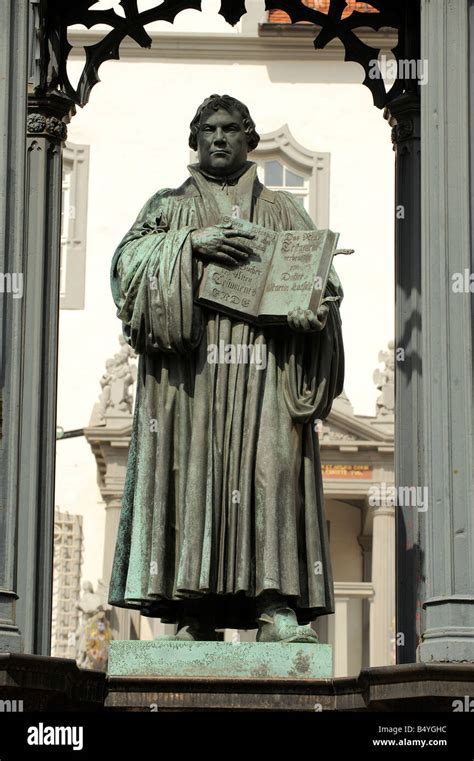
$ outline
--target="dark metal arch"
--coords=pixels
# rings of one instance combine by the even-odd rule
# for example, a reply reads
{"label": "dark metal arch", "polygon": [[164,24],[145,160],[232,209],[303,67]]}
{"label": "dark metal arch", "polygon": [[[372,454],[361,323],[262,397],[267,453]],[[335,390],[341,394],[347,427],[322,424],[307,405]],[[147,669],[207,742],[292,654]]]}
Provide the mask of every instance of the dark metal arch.
{"label": "dark metal arch", "polygon": [[[61,0],[32,0],[37,15],[35,27],[39,49],[35,94],[42,97],[58,90],[76,105],[83,106],[88,102],[92,88],[99,82],[99,68],[104,61],[120,58],[120,44],[127,35],[143,47],[151,47],[152,41],[144,26],[161,19],[172,23],[179,12],[190,9],[201,10],[201,0],[165,0],[153,8],[139,12],[137,0],[120,0],[124,15],[119,15],[113,10],[91,10],[97,0],[75,0],[69,4]],[[387,93],[382,76],[370,77],[370,70],[381,51],[361,41],[354,31],[367,27],[376,30],[386,27],[397,29],[399,37],[398,42],[392,51],[397,61],[403,58],[418,59],[419,39],[419,4],[411,0],[371,0],[371,4],[379,13],[353,11],[347,18],[341,18],[347,6],[346,0],[331,0],[329,11],[325,13],[308,7],[300,0],[266,0],[266,11],[280,9],[289,15],[292,23],[304,21],[314,24],[318,31],[314,43],[315,49],[322,49],[334,39],[339,39],[345,47],[345,60],[359,63],[365,71],[364,84],[371,90],[375,106],[383,108],[404,92],[418,87],[416,81],[397,78]],[[94,45],[85,47],[86,62],[76,88],[71,84],[67,72],[67,59],[72,48],[67,38],[67,29],[74,24],[81,24],[89,28],[97,24],[105,24],[112,28]],[[222,0],[219,12],[232,26],[246,13],[245,0]]]}

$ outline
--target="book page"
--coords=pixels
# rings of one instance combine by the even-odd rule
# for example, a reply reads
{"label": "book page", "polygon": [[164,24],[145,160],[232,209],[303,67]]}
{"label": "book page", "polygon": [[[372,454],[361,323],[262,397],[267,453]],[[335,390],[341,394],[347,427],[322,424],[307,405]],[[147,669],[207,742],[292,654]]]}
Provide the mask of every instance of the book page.
{"label": "book page", "polygon": [[254,253],[250,255],[246,263],[234,268],[224,266],[216,263],[208,264],[200,287],[198,301],[240,313],[255,318],[257,315],[276,241],[279,233],[240,219],[231,219],[234,228],[254,233],[256,237],[252,239],[241,239],[252,248]]}
{"label": "book page", "polygon": [[309,308],[316,314],[320,306],[326,290],[327,282],[337,243],[340,235],[327,229],[327,234],[319,262],[315,279],[315,283],[312,295],[309,304]]}
{"label": "book page", "polygon": [[329,230],[305,230],[303,231],[289,231],[281,233],[276,246],[271,268],[268,276],[264,294],[259,309],[259,315],[286,317],[290,311],[298,307],[308,308],[317,282],[318,270],[328,234],[334,236]]}

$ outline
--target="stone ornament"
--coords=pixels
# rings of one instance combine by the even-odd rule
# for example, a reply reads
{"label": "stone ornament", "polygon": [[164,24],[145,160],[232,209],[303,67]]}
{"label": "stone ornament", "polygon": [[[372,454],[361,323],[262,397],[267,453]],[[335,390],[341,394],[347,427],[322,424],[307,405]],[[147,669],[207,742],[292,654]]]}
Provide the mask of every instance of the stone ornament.
{"label": "stone ornament", "polygon": [[377,387],[381,392],[376,403],[377,407],[376,416],[385,416],[394,414],[395,402],[395,352],[394,354],[395,346],[394,341],[389,341],[387,350],[379,352],[378,360],[385,365],[383,368],[374,370],[373,380]]}
{"label": "stone ornament", "polygon": [[67,136],[67,129],[66,124],[56,117],[52,116],[45,116],[39,113],[31,113],[27,119],[27,129],[30,136],[46,135],[62,141],[66,140]]}
{"label": "stone ornament", "polygon": [[99,583],[102,594],[94,591],[91,581],[84,581],[82,586],[83,594],[76,606],[82,614],[82,620],[78,629],[77,635],[76,660],[79,667],[103,671],[107,669],[108,655],[108,647],[112,637],[110,626],[107,616],[107,612],[111,608],[104,600],[105,588]]}
{"label": "stone ornament", "polygon": [[102,420],[111,415],[117,416],[128,415],[132,414],[133,397],[130,391],[131,386],[135,383],[137,370],[135,365],[130,364],[130,360],[137,357],[132,347],[128,345],[122,335],[119,335],[120,351],[105,362],[106,370],[100,380],[102,390],[99,399],[99,413]]}

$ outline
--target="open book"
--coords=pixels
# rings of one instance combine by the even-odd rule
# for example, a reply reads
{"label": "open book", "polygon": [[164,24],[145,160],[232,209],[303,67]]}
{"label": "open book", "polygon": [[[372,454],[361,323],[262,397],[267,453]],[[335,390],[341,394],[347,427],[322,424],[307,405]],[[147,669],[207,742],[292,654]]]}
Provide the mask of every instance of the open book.
{"label": "open book", "polygon": [[333,256],[339,253],[352,254],[352,249],[336,249],[339,234],[327,229],[321,230],[295,230],[276,232],[244,220],[224,217],[223,222],[231,222],[234,228],[253,233],[256,238],[244,240],[254,251],[247,261],[235,268],[213,263],[207,264],[199,287],[197,302],[222,312],[237,316],[253,324],[278,324],[287,321],[288,313],[295,308],[310,309],[315,315],[323,301],[335,300],[339,297],[324,297]]}

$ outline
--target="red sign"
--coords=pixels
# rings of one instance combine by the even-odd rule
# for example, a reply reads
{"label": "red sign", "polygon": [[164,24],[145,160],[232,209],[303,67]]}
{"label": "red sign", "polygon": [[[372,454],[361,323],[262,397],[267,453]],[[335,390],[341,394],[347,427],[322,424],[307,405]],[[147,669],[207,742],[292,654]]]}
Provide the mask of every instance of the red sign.
{"label": "red sign", "polygon": [[357,480],[372,480],[372,466],[368,465],[346,464],[322,464],[322,474],[324,479]]}

